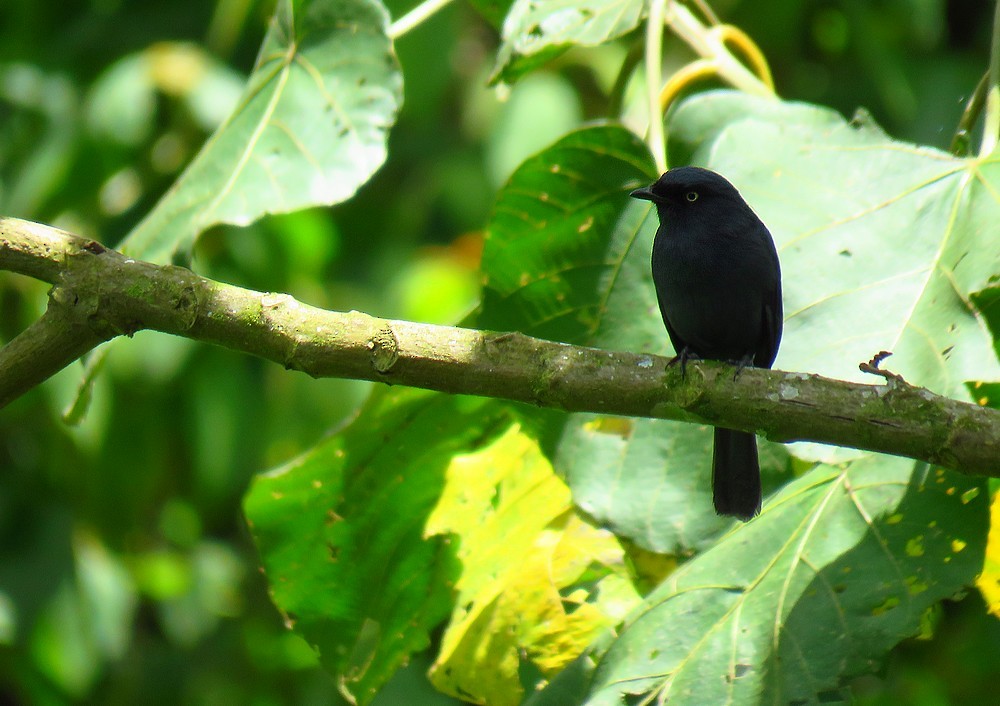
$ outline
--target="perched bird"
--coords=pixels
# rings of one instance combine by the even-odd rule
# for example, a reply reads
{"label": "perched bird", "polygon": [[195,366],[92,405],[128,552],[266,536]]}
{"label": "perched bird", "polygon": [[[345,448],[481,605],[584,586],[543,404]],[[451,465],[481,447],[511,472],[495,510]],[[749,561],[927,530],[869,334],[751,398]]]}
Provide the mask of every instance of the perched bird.
{"label": "perched bird", "polygon": [[[782,302],[779,261],[770,232],[730,183],[716,172],[696,167],[680,167],[669,170],[654,184],[631,192],[632,197],[649,200],[656,206],[660,224],[655,235],[651,257],[652,274],[662,318],[683,373],[686,360],[693,358],[728,361],[742,368],[748,366],[770,368],[776,356],[782,331]],[[755,435],[716,427],[714,434],[713,497],[716,512],[747,521],[759,512],[761,505],[761,484]]]}

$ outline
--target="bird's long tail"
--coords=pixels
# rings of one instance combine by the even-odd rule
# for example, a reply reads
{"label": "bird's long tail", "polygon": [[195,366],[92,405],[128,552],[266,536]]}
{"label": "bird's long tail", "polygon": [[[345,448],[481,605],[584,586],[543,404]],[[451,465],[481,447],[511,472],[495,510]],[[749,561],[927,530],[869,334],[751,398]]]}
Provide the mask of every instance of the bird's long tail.
{"label": "bird's long tail", "polygon": [[715,428],[713,464],[713,499],[716,512],[721,515],[734,516],[746,522],[760,512],[761,505],[761,485],[756,440],[755,435],[721,428]]}

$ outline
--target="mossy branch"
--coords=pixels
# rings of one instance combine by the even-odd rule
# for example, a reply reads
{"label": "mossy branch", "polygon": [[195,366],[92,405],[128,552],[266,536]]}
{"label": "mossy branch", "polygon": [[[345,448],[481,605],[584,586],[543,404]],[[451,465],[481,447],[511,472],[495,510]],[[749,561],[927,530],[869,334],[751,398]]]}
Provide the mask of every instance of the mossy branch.
{"label": "mossy branch", "polygon": [[91,240],[27,221],[0,218],[0,268],[52,283],[48,309],[38,321],[0,349],[0,408],[105,340],[148,329],[215,344],[267,359],[316,377],[355,378],[424,388],[449,393],[488,396],[570,411],[669,419],[712,424],[756,432],[778,441],[807,440],[905,456],[971,474],[1000,477],[1000,411],[945,398],[895,379],[884,385],[865,385],[800,373],[747,369],[735,379],[730,366],[714,363],[690,363],[685,381],[666,358],[647,354],[609,351],[541,340],[516,333],[500,333],[381,319],[358,312],[332,312],[306,305],[285,294],[260,293],[203,278],[186,269],[132,260]]}

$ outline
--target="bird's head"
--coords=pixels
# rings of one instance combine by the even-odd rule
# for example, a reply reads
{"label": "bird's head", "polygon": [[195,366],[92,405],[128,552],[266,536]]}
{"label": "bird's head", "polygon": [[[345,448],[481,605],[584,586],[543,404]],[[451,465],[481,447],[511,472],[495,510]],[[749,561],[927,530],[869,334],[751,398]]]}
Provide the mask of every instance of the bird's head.
{"label": "bird's head", "polygon": [[734,201],[743,205],[743,200],[736,189],[722,176],[710,170],[697,167],[679,167],[667,171],[652,185],[633,190],[630,195],[634,198],[650,201],[657,206],[659,212],[674,215],[703,212],[707,206]]}

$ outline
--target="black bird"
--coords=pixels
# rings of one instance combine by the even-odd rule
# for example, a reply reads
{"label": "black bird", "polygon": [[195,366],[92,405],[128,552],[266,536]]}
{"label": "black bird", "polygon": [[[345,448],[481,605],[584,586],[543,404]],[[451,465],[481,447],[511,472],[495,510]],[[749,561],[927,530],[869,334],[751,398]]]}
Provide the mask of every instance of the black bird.
{"label": "black bird", "polygon": [[[656,207],[660,223],[652,246],[652,274],[662,318],[683,373],[686,360],[693,358],[728,361],[742,368],[748,366],[770,368],[776,356],[782,332],[782,302],[779,261],[770,232],[730,183],[716,172],[696,167],[682,167],[669,170],[654,184],[631,192],[632,197],[651,201]],[[713,498],[716,512],[747,521],[759,512],[761,505],[760,475],[755,435],[716,427],[714,439],[713,472]]]}

